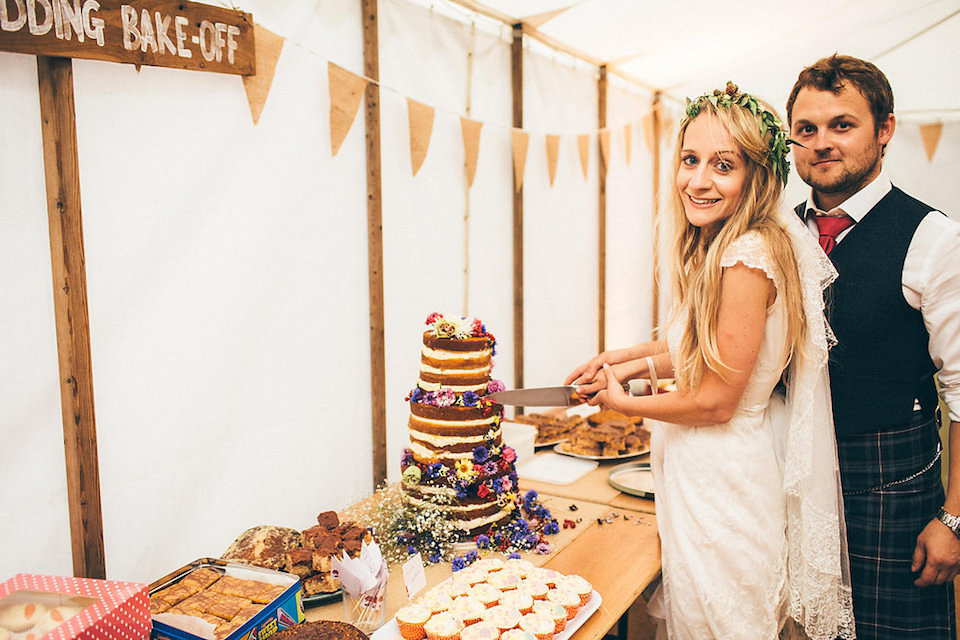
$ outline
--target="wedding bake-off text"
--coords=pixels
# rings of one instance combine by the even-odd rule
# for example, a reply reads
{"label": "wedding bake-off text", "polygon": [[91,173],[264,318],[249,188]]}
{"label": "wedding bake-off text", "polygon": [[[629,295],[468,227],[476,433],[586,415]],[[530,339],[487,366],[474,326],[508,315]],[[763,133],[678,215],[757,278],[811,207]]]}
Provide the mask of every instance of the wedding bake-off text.
{"label": "wedding bake-off text", "polygon": [[65,57],[88,58],[128,63],[234,73],[247,75],[254,72],[253,22],[250,14],[193,2],[93,0],[0,0],[0,50]]}

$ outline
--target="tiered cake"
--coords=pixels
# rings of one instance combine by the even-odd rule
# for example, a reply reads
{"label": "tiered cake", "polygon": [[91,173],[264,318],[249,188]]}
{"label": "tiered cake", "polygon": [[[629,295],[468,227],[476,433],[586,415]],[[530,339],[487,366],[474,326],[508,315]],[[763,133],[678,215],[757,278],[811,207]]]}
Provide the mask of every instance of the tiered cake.
{"label": "tiered cake", "polygon": [[405,450],[402,462],[404,492],[414,505],[434,505],[448,512],[452,521],[469,537],[485,531],[493,524],[509,518],[516,505],[517,479],[514,450],[502,442],[500,422],[504,407],[485,400],[486,394],[503,389],[503,384],[489,377],[496,340],[477,319],[449,318],[433,312],[427,319],[428,328],[424,333],[418,384],[409,395],[410,409],[409,427],[410,448]]}

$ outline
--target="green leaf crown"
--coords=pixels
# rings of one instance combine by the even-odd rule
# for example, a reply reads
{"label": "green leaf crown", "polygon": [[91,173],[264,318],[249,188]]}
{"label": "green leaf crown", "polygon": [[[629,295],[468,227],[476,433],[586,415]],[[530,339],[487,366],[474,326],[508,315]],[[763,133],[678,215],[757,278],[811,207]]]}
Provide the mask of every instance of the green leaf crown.
{"label": "green leaf crown", "polygon": [[728,81],[724,90],[716,89],[709,93],[705,93],[694,100],[687,98],[686,111],[686,120],[692,120],[697,116],[705,103],[709,102],[716,108],[730,108],[736,105],[750,111],[757,121],[762,137],[766,138],[768,131],[772,131],[769,144],[769,153],[776,175],[786,185],[789,173],[790,164],[786,157],[788,145],[794,141],[787,138],[787,133],[782,124],[775,114],[763,107],[754,96],[746,93],[740,93],[737,85]]}

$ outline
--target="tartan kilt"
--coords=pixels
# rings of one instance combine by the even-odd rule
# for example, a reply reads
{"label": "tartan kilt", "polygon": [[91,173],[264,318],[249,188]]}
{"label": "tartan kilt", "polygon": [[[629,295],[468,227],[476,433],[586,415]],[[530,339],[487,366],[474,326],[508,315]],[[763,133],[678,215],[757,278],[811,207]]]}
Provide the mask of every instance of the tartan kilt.
{"label": "tartan kilt", "polygon": [[[953,582],[921,588],[912,584],[917,576],[910,569],[917,536],[936,515],[944,500],[940,461],[937,455],[940,442],[935,415],[923,415],[918,411],[908,426],[890,431],[838,437],[838,451],[843,488],[857,636],[860,640],[885,639],[955,640]],[[897,482],[924,470],[929,465],[928,469],[906,482]]]}

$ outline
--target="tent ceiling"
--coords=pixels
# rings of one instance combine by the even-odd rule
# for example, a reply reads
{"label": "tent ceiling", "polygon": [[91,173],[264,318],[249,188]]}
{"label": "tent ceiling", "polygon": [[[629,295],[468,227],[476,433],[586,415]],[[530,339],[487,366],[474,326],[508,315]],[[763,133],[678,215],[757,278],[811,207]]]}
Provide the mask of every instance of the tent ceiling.
{"label": "tent ceiling", "polygon": [[659,89],[676,99],[697,95],[730,79],[782,109],[799,69],[834,51],[869,59],[885,71],[894,87],[898,116],[913,119],[960,119],[960,89],[955,66],[960,48],[960,0],[806,0],[799,2],[760,0],[688,0],[682,3],[642,0],[454,0],[461,4],[485,8],[512,21],[523,21],[551,39],[608,64],[609,68],[653,89]]}

